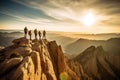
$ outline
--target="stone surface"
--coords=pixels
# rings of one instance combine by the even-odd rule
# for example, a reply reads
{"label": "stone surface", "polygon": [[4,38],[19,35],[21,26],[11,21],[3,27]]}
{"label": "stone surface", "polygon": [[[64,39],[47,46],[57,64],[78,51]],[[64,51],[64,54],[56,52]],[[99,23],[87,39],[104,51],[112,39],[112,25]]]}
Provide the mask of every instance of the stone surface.
{"label": "stone surface", "polygon": [[1,75],[5,73],[19,64],[21,63],[19,62],[21,62],[23,58],[21,57],[17,58],[6,59],[4,62],[0,63],[0,67],[1,71],[0,69],[0,75]]}
{"label": "stone surface", "polygon": [[23,38],[16,39],[12,41],[16,47],[19,46],[24,46],[31,47],[31,43],[30,45],[31,41],[30,40],[25,38],[26,37],[21,37]]}
{"label": "stone surface", "polygon": [[[63,53],[62,50],[61,46],[58,46],[55,40],[50,42],[45,39],[38,41],[40,40],[34,40],[32,41],[24,38],[20,38],[18,39],[13,40],[13,45],[9,47],[5,48],[6,49],[1,52],[3,52],[5,56],[4,58],[5,58],[3,62],[0,62],[0,68],[2,68],[4,69],[0,71],[0,80],[60,80],[60,75],[63,73],[65,73],[67,77],[68,80],[80,80],[78,76],[69,68],[67,64]],[[4,66],[5,64],[5,68]]]}

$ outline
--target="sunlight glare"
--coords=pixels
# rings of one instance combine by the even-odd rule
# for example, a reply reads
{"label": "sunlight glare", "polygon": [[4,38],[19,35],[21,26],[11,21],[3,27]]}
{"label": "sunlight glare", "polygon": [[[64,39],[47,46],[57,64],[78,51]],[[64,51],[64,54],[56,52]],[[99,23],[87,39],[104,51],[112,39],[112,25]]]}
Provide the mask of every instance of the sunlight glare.
{"label": "sunlight glare", "polygon": [[88,13],[84,16],[82,20],[83,24],[87,25],[85,26],[90,26],[94,24],[95,22],[95,17],[93,13],[90,12]]}

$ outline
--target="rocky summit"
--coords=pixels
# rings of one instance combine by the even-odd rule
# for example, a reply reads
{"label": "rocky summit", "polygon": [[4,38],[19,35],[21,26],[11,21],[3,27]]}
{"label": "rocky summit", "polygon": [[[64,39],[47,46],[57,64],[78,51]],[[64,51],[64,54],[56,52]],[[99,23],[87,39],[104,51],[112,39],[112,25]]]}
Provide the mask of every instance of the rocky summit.
{"label": "rocky summit", "polygon": [[76,73],[70,69],[66,62],[65,57],[62,50],[61,46],[57,45],[56,41],[49,41],[45,39],[39,40],[36,39],[32,40],[27,39],[23,37],[22,38],[16,39],[12,41],[13,43],[14,44],[10,46],[2,49],[0,51],[0,80],[80,80],[80,79]]}

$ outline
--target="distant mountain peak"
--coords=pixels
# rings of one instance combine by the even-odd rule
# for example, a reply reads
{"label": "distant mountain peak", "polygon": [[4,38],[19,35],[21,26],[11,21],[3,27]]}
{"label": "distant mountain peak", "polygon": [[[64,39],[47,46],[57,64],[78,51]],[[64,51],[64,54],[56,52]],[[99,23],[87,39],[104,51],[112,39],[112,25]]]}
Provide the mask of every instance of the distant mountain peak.
{"label": "distant mountain peak", "polygon": [[103,48],[103,46],[97,46],[97,49],[101,50],[105,50]]}
{"label": "distant mountain peak", "polygon": [[81,38],[77,40],[76,41],[76,42],[83,41],[89,40],[87,39]]}
{"label": "distant mountain peak", "polygon": [[97,48],[95,46],[91,46],[89,47],[84,51],[86,52],[90,52],[95,50]]}
{"label": "distant mountain peak", "polygon": [[98,47],[92,46],[89,47],[73,59],[75,61],[79,62],[79,64],[81,64],[83,68],[83,69],[88,75],[88,76],[92,77],[93,80],[118,80],[120,79],[119,74],[120,70],[119,66],[120,66],[119,62],[120,60],[120,56],[119,54],[116,58],[116,55],[109,53],[108,52],[104,50],[102,46],[96,46]]}
{"label": "distant mountain peak", "polygon": [[88,61],[90,60],[88,59],[96,58],[98,56],[103,56],[105,53],[106,55],[106,53],[102,46],[96,46],[98,47],[92,46],[91,46],[86,49],[84,51],[74,58],[76,60],[84,64],[85,63]]}

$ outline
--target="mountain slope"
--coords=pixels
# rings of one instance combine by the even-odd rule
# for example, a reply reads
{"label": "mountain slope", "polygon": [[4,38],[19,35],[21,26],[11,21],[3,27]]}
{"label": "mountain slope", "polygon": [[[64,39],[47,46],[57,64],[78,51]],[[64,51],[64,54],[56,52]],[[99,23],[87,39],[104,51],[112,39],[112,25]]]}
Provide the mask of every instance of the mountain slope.
{"label": "mountain slope", "polygon": [[79,39],[74,42],[70,44],[65,47],[65,51],[69,53],[70,54],[76,54],[80,53],[86,49],[88,47],[92,45],[97,46],[98,46],[102,45],[105,50],[110,53],[112,53],[119,54],[120,52],[120,46],[119,48],[120,42],[120,38],[110,38],[112,39],[104,40],[93,40],[83,39]]}
{"label": "mountain slope", "polygon": [[72,60],[79,62],[78,63],[82,65],[84,72],[87,73],[87,74],[90,78],[91,76],[93,80],[118,80],[120,79],[119,74],[120,76],[119,72],[120,74],[120,63],[119,65],[120,61],[120,55],[118,54],[114,54],[114,55],[105,51],[102,46],[94,47],[96,46],[91,46],[88,48]]}
{"label": "mountain slope", "polygon": [[32,40],[32,41],[28,39],[22,38],[20,38],[18,39],[13,40],[14,45],[5,48],[1,50],[0,51],[0,69],[3,69],[1,70],[0,71],[0,80],[59,80],[63,78],[61,77],[65,77],[69,80],[80,80],[80,79],[76,74],[76,73],[69,68],[64,57],[62,50],[60,45],[59,47],[55,41],[50,41],[50,42],[45,39],[43,40]]}

